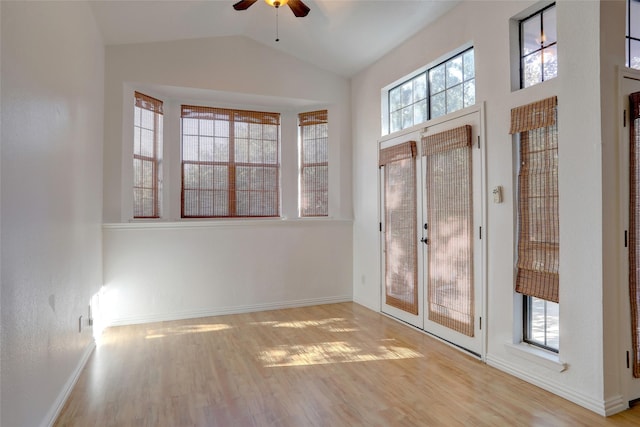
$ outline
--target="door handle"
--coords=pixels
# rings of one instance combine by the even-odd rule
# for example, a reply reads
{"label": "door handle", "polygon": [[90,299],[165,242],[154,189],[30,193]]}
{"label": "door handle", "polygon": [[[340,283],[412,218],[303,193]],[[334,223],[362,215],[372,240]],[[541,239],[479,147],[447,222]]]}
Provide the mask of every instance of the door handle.
{"label": "door handle", "polygon": [[420,239],[421,242],[427,245],[429,244],[428,238],[423,237],[423,238]]}

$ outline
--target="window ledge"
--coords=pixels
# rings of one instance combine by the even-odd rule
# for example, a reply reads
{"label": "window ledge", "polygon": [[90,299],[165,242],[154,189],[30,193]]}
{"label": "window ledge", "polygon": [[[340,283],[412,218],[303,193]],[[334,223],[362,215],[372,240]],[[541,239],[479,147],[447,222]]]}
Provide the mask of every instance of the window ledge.
{"label": "window ledge", "polygon": [[333,225],[342,224],[351,224],[354,222],[350,219],[345,219],[326,217],[319,218],[289,219],[281,217],[279,218],[254,218],[202,219],[160,220],[151,221],[149,220],[132,220],[131,222],[111,223],[105,223],[102,225],[104,229],[177,229],[200,228],[226,228],[270,226],[321,226],[329,224]]}
{"label": "window ledge", "polygon": [[560,360],[559,355],[556,354],[526,343],[506,343],[505,347],[508,352],[516,356],[556,372],[564,372],[568,367],[568,365]]}

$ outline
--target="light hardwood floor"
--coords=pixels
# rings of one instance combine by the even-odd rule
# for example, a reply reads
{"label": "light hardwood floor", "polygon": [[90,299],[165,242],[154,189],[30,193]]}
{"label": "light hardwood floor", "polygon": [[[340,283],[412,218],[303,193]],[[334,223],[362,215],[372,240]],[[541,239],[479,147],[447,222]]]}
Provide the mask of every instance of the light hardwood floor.
{"label": "light hardwood floor", "polygon": [[346,303],[301,308],[112,328],[107,330],[87,365],[55,425],[60,426],[296,426],[573,426],[640,425],[640,407],[605,418],[488,366],[424,334],[356,304]]}

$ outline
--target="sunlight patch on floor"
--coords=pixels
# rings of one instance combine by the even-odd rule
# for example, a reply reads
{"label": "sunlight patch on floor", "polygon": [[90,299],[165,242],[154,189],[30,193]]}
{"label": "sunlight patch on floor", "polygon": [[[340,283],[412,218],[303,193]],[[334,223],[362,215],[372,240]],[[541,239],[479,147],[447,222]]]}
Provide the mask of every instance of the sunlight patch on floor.
{"label": "sunlight patch on floor", "polygon": [[274,347],[262,351],[257,355],[265,367],[276,367],[301,366],[343,363],[420,358],[424,356],[420,353],[406,347],[399,345],[391,340],[382,340],[375,343],[361,343],[357,345],[343,341],[329,342],[306,345],[285,345]]}
{"label": "sunlight patch on floor", "polygon": [[162,338],[167,336],[186,335],[184,334],[213,332],[221,331],[231,329],[231,326],[224,324],[201,324],[197,325],[188,325],[169,328],[164,328],[149,330],[146,339],[151,339]]}

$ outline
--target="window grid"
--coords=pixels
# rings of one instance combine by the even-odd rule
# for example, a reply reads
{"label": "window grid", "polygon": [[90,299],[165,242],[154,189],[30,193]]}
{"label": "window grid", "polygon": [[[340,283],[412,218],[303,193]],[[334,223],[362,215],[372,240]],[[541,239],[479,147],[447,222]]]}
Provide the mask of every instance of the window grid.
{"label": "window grid", "polygon": [[[520,21],[519,29],[520,37],[520,66],[521,88],[526,88],[553,78],[557,76],[557,44],[555,3],[548,6]],[[527,36],[534,36],[532,39]],[[535,35],[531,32],[535,30]]]}
{"label": "window grid", "polygon": [[240,217],[279,217],[279,136],[280,114],[259,112],[182,105],[182,218]]}
{"label": "window grid", "polygon": [[299,113],[300,141],[300,167],[299,198],[300,202],[299,213],[301,217],[309,217],[328,216],[328,114],[327,110]]}
{"label": "window grid", "polygon": [[430,120],[441,116],[475,104],[475,69],[474,52],[472,48],[464,52],[429,70],[429,104]]}
{"label": "window grid", "polygon": [[640,18],[640,1],[636,0],[627,0],[627,10],[625,50],[625,66],[636,69],[640,69],[640,25],[636,25]]}
{"label": "window grid", "polygon": [[472,47],[399,84],[387,92],[389,134],[393,133],[475,104],[475,70],[474,51]]}
{"label": "window grid", "polygon": [[524,332],[523,341],[556,353],[559,353],[559,304],[534,297],[527,295],[523,296],[524,318]]}
{"label": "window grid", "polygon": [[133,218],[160,218],[160,194],[159,190],[160,172],[159,168],[163,127],[162,112],[163,102],[158,100],[135,91],[134,119],[133,177]]}

